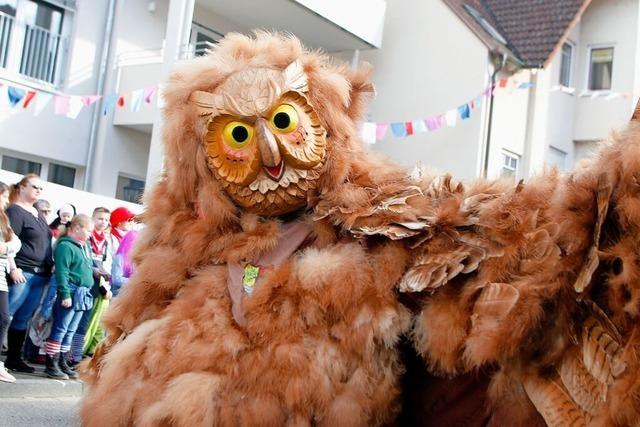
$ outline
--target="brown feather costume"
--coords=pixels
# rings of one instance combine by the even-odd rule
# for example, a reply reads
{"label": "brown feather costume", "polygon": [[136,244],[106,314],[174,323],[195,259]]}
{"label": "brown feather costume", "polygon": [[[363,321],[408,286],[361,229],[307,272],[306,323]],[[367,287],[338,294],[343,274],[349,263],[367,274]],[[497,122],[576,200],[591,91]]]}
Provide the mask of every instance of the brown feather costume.
{"label": "brown feather costume", "polygon": [[[191,426],[196,425],[378,425],[394,423],[401,409],[401,338],[406,336],[432,374],[451,377],[481,373],[488,377],[486,408],[467,425],[490,422],[496,425],[632,425],[640,419],[639,331],[640,273],[637,254],[640,238],[640,126],[634,124],[614,137],[592,164],[567,178],[551,173],[524,185],[480,181],[466,188],[447,177],[409,177],[405,171],[362,150],[355,131],[372,89],[368,67],[354,71],[319,54],[305,51],[294,37],[259,33],[253,38],[230,34],[210,54],[174,71],[165,92],[165,174],[147,197],[146,226],[135,249],[136,274],[112,306],[105,319],[108,335],[83,374],[89,387],[82,406],[83,425]],[[282,258],[269,258],[286,244],[291,246]],[[258,263],[258,281],[249,279],[252,265]],[[263,269],[263,259],[280,259]]]}

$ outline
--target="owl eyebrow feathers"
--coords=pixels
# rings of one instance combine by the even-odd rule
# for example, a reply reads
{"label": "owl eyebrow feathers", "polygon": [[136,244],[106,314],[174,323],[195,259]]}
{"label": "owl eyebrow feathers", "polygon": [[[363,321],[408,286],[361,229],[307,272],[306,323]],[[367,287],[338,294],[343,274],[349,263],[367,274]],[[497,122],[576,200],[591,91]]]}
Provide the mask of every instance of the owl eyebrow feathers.
{"label": "owl eyebrow feathers", "polygon": [[[234,99],[227,94],[216,94],[206,91],[196,90],[190,95],[189,100],[195,104],[198,110],[198,116],[214,116],[226,113],[230,113],[229,108],[234,112],[243,115],[248,115],[241,106],[236,103]],[[269,91],[268,98],[272,100],[276,98],[284,92],[292,91],[304,94],[308,92],[308,79],[303,67],[302,62],[298,59],[289,64],[282,72],[282,76],[280,82],[273,80],[268,81]]]}

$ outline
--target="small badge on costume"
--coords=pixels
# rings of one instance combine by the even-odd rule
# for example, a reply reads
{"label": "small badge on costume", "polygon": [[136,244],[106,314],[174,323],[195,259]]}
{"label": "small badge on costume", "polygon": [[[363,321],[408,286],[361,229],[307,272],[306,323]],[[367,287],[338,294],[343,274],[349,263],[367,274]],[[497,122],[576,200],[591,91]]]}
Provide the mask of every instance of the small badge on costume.
{"label": "small badge on costume", "polygon": [[248,264],[244,268],[243,279],[242,284],[243,282],[243,288],[246,293],[251,294],[253,291],[260,271],[260,267]]}

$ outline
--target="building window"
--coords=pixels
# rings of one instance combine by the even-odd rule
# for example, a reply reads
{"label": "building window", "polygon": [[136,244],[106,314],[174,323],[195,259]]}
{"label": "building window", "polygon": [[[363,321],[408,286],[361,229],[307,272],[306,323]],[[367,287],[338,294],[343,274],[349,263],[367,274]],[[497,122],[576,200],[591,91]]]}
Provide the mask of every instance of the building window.
{"label": "building window", "polygon": [[519,158],[520,156],[511,152],[503,151],[502,156],[501,177],[510,177],[514,178],[518,175]]}
{"label": "building window", "polygon": [[75,168],[61,165],[53,163],[49,163],[48,172],[48,182],[50,182],[69,187],[74,188],[76,170]]}
{"label": "building window", "polygon": [[613,57],[613,47],[602,47],[600,48],[592,48],[590,54],[588,88],[590,90],[611,90]]}
{"label": "building window", "polygon": [[201,56],[207,53],[213,46],[219,40],[223,37],[223,35],[213,30],[195,22],[193,22],[191,31],[190,42],[194,49],[193,54],[195,56]]}
{"label": "building window", "polygon": [[126,201],[140,204],[144,190],[145,186],[145,181],[124,176],[120,175],[118,177],[116,193],[116,198]]}
{"label": "building window", "polygon": [[561,55],[560,76],[560,85],[567,87],[571,87],[571,74],[572,70],[573,50],[573,45],[567,42],[562,45]]}
{"label": "building window", "polygon": [[57,87],[62,84],[62,72],[68,43],[68,39],[63,33],[63,29],[70,25],[63,25],[63,21],[67,18],[68,11],[73,11],[74,2],[31,0],[0,0],[0,67],[7,69],[9,72],[18,73],[26,77],[37,80],[48,85]]}
{"label": "building window", "polygon": [[2,159],[2,169],[22,175],[33,173],[40,175],[42,166],[42,164],[37,162],[30,161],[9,156],[3,154]]}
{"label": "building window", "polygon": [[559,149],[549,145],[547,155],[547,162],[546,160],[547,165],[555,167],[560,171],[564,171],[567,167],[566,162],[567,156],[567,152]]}

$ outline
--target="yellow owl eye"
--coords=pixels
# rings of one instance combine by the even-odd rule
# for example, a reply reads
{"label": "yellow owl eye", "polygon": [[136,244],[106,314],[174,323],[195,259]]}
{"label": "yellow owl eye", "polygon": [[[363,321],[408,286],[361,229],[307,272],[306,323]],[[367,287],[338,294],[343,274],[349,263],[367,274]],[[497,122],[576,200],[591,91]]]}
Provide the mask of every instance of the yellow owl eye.
{"label": "yellow owl eye", "polygon": [[229,145],[234,148],[242,148],[252,139],[253,135],[253,128],[250,126],[241,122],[234,121],[229,123],[224,127],[223,132],[223,138],[225,142]]}
{"label": "yellow owl eye", "polygon": [[274,128],[283,133],[288,133],[294,131],[298,126],[299,120],[298,115],[296,109],[292,106],[288,104],[282,104],[274,111],[271,117],[270,121]]}

